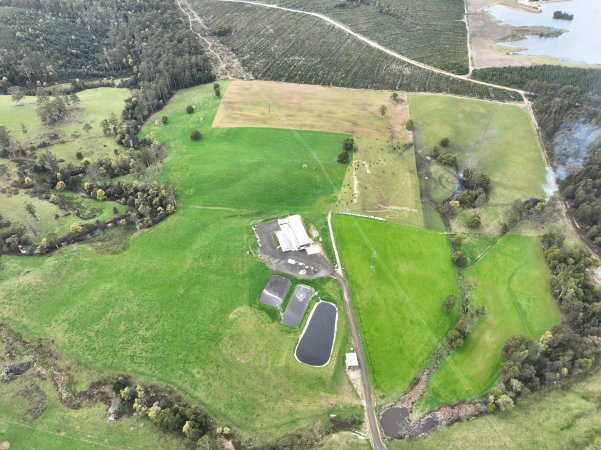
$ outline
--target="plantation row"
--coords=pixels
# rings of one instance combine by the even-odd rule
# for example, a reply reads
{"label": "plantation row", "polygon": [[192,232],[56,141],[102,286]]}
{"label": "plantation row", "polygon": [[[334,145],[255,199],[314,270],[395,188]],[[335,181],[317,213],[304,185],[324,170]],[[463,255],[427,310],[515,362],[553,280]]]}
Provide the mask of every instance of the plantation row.
{"label": "plantation row", "polygon": [[212,31],[231,27],[231,33],[221,37],[223,43],[235,53],[244,65],[257,79],[371,89],[385,89],[415,92],[437,92],[471,96],[489,99],[518,100],[516,94],[499,89],[474,84],[467,81],[450,77],[408,64],[373,48],[352,36],[326,23],[319,18],[265,8],[245,5],[203,1],[194,3],[198,11]]}
{"label": "plantation row", "polygon": [[455,73],[464,74],[468,72],[467,33],[465,25],[462,21],[464,13],[464,5],[462,0],[431,0],[425,1],[413,0],[400,2],[392,0],[286,0],[279,2],[274,2],[286,7],[325,14],[347,25],[352,29],[389,48],[411,58]]}

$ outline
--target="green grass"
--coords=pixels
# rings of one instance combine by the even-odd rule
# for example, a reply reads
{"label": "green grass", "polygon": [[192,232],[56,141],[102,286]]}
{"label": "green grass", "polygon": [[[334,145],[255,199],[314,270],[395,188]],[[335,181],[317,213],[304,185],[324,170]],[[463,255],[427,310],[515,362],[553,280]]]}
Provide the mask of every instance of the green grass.
{"label": "green grass", "polygon": [[508,447],[523,449],[591,449],[601,447],[601,411],[598,406],[601,399],[601,372],[597,371],[594,375],[579,380],[565,386],[539,392],[522,401],[512,410],[495,413],[493,417],[485,416],[455,424],[433,433],[422,439],[403,441],[387,441],[387,447],[394,450],[425,449],[464,449],[468,448],[493,449]]}
{"label": "green grass", "polygon": [[433,351],[457,318],[456,313],[444,314],[441,304],[446,296],[457,293],[456,276],[451,260],[451,249],[446,235],[384,222],[341,215],[334,218],[337,241],[348,277],[353,297],[353,303],[359,322],[374,388],[382,404],[392,400],[400,395],[419,372]]}
{"label": "green grass", "polygon": [[537,238],[511,235],[500,239],[479,262],[464,270],[465,282],[473,284],[471,299],[475,307],[485,306],[486,313],[467,338],[464,346],[450,355],[431,376],[427,393],[420,402],[420,408],[430,409],[443,404],[477,397],[493,386],[499,375],[503,364],[502,347],[510,336],[523,335],[536,339],[559,322],[559,311],[550,293],[550,276]]}
{"label": "green grass", "polygon": [[[333,279],[315,282],[322,298],[339,302],[338,332],[331,362],[324,368],[312,368],[298,363],[293,356],[300,330],[288,329],[258,307],[258,296],[271,273],[259,257],[251,224],[275,214],[308,211],[321,230],[324,213],[333,205],[346,168],[334,162],[343,136],[329,133],[257,129],[210,129],[219,102],[210,84],[179,92],[159,114],[169,116],[168,126],[149,124],[143,133],[160,139],[172,149],[159,178],[176,186],[179,200],[178,212],[151,229],[133,235],[126,250],[116,253],[96,252],[91,245],[73,245],[47,258],[5,258],[7,279],[0,283],[1,317],[29,335],[51,337],[60,350],[89,367],[100,370],[131,373],[143,379],[158,380],[181,390],[204,406],[219,424],[233,427],[244,438],[252,437],[255,443],[263,443],[285,431],[302,429],[325,417],[331,404],[342,406],[358,402],[344,371],[344,355],[349,338],[338,285]],[[199,142],[191,141],[190,132],[197,127],[205,137]],[[189,116],[185,111],[186,104],[196,105],[196,112]],[[66,281],[67,274],[77,274],[77,284]]]}
{"label": "green grass", "polygon": [[[104,223],[114,217],[113,208],[117,208],[118,214],[122,214],[127,210],[121,205],[114,202],[100,202],[92,199],[80,197],[70,193],[59,194],[70,198],[75,202],[81,205],[87,210],[98,209],[98,214],[90,219],[80,219],[72,212],[67,213],[54,204],[22,193],[17,195],[0,194],[0,214],[14,224],[23,224],[26,228],[26,234],[33,242],[37,242],[50,233],[55,233],[59,236],[66,234],[69,230],[70,225],[74,223],[92,223],[98,220]],[[26,203],[31,203],[35,208],[37,219],[32,218],[25,210]]]}
{"label": "green grass", "polygon": [[[4,125],[10,130],[11,138],[25,146],[35,145],[41,142],[61,142],[39,150],[39,153],[48,151],[56,155],[62,161],[77,163],[76,153],[80,150],[85,158],[95,158],[113,154],[113,149],[117,147],[114,137],[104,136],[99,123],[113,112],[119,117],[124,105],[124,101],[130,94],[128,89],[106,88],[97,88],[79,92],[80,103],[75,104],[71,103],[67,119],[51,126],[44,125],[39,119],[35,111],[35,97],[26,96],[18,103],[13,102],[8,95],[0,95],[0,125]],[[27,225],[27,234],[35,243],[50,232],[54,232],[60,235],[66,233],[73,222],[86,222],[73,215],[68,216],[55,205],[43,200],[29,197],[26,190],[22,189],[16,194],[0,193],[0,214],[12,221]],[[0,187],[8,187],[16,178],[16,165],[9,160],[1,160],[0,164],[6,164],[8,168],[8,176],[4,176],[0,181]],[[92,220],[108,220],[111,216],[108,212],[116,205],[121,212],[123,207],[109,202],[102,204],[86,199],[79,199],[80,202],[93,203],[92,207],[102,207],[105,213]],[[24,207],[27,201],[35,206],[39,221],[31,221]],[[88,133],[84,132],[82,126],[86,123],[92,124],[93,129]],[[59,139],[52,139],[48,136],[55,132]],[[22,133],[21,124],[25,125],[28,133]]]}
{"label": "green grass", "polygon": [[[144,449],[152,447],[169,448],[177,448],[179,439],[161,432],[147,420],[135,417],[123,417],[113,423],[107,420],[106,405],[100,403],[77,410],[68,409],[60,404],[53,386],[50,380],[40,381],[31,371],[8,383],[0,383],[0,442],[9,442],[12,448],[37,448],[62,450],[67,448],[90,449],[119,448]],[[23,417],[30,408],[34,408],[44,403],[48,404],[41,416],[34,420]]]}
{"label": "green grass", "polygon": [[[37,115],[35,110],[36,96],[25,96],[20,102],[16,103],[7,95],[0,95],[0,114],[2,118],[1,124],[7,127],[11,133],[12,139],[24,143],[34,143],[44,140],[52,142],[48,137],[48,133],[58,133],[60,140],[70,141],[82,138],[102,138],[114,145],[114,137],[105,137],[99,123],[104,119],[108,119],[111,113],[115,113],[119,118],[124,106],[124,100],[131,95],[128,89],[105,87],[81,91],[77,94],[80,99],[79,103],[71,103],[68,107],[69,112],[66,119],[50,126],[43,124]],[[93,126],[89,133],[84,133],[83,126],[86,122]],[[27,133],[22,133],[21,124],[25,125]],[[80,136],[75,138],[74,133]]]}
{"label": "green grass", "polygon": [[429,181],[431,188],[431,198],[438,204],[442,204],[443,202],[454,194],[457,182],[457,178],[453,169],[433,161],[429,165],[430,176]]}
{"label": "green grass", "polygon": [[[480,169],[492,178],[492,187],[489,203],[480,210],[484,231],[497,232],[499,223],[503,218],[503,214],[513,200],[544,196],[543,187],[546,181],[545,166],[533,126],[525,110],[518,106],[444,96],[426,95],[411,95],[409,101],[411,116],[416,125],[417,147],[422,155],[429,154],[433,146],[445,137],[450,138],[451,144],[448,149],[441,148],[442,152],[456,154],[461,168],[472,167]],[[453,221],[453,229],[466,230],[465,218],[463,214]]]}

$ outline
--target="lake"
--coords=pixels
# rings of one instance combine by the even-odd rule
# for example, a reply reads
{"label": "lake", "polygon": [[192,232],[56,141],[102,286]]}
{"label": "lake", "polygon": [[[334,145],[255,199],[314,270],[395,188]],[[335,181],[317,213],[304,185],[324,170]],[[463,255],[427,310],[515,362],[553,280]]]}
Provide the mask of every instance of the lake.
{"label": "lake", "polygon": [[[560,36],[554,37],[526,36],[523,40],[499,43],[503,45],[520,49],[514,53],[526,55],[554,57],[562,61],[591,64],[601,64],[601,0],[573,0],[560,2],[551,2],[542,5],[542,13],[533,13],[500,5],[485,10],[504,23],[516,26],[543,26],[567,31]],[[552,14],[558,10],[575,15],[572,21],[554,19]]]}

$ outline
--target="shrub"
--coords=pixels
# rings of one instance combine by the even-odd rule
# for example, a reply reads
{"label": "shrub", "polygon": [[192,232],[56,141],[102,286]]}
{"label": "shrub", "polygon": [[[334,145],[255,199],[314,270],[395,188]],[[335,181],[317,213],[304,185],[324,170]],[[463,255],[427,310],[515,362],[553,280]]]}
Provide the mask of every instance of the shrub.
{"label": "shrub", "polygon": [[452,295],[448,295],[443,302],[443,308],[447,313],[451,311],[455,305],[456,303],[456,296]]}
{"label": "shrub", "polygon": [[59,191],[63,191],[65,189],[65,185],[64,181],[58,181],[55,187],[56,190]]}
{"label": "shrub", "polygon": [[354,142],[353,138],[345,138],[343,142],[343,150],[348,152],[349,151],[353,151],[354,149]]}
{"label": "shrub", "polygon": [[197,141],[198,141],[202,138],[202,134],[198,130],[194,130],[191,134],[191,136],[192,140]]}
{"label": "shrub", "polygon": [[69,230],[71,234],[72,233],[76,234],[77,233],[81,233],[84,229],[82,225],[78,223],[72,223]]}
{"label": "shrub", "polygon": [[460,251],[455,251],[452,255],[452,260],[454,264],[458,267],[465,267],[467,263],[467,259],[465,255]]}
{"label": "shrub", "polygon": [[83,153],[80,151],[79,150],[76,154],[76,158],[79,160],[82,160],[83,158]]}
{"label": "shrub", "polygon": [[163,124],[167,124],[169,119],[168,120],[168,116],[162,116],[161,120]]}
{"label": "shrub", "polygon": [[481,225],[481,219],[479,215],[475,214],[471,215],[467,218],[467,226],[472,229],[476,229],[480,227]]}
{"label": "shrub", "polygon": [[186,112],[189,114],[192,114],[194,111],[194,107],[192,105],[188,105],[186,108]]}
{"label": "shrub", "polygon": [[338,155],[337,162],[343,164],[348,163],[349,159],[349,154],[347,151],[343,151]]}
{"label": "shrub", "polygon": [[415,129],[415,125],[413,120],[411,119],[407,121],[405,125],[406,129],[406,130],[410,131],[414,131]]}
{"label": "shrub", "polygon": [[450,139],[446,137],[444,138],[442,138],[440,142],[440,146],[445,148],[449,146],[450,142]]}

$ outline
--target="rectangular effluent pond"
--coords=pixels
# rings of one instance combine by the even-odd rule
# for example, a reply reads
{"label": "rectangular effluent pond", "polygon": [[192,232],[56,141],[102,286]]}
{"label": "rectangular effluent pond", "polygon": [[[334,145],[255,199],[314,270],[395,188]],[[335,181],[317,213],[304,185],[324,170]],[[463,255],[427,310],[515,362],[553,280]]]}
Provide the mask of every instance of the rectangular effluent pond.
{"label": "rectangular effluent pond", "polygon": [[260,296],[260,300],[262,304],[279,308],[286,297],[291,285],[291,281],[279,275],[272,275],[262,292]]}
{"label": "rectangular effluent pond", "polygon": [[284,312],[282,319],[283,324],[293,327],[298,327],[302,321],[306,310],[311,299],[315,293],[314,289],[305,285],[300,284],[296,286],[292,296]]}
{"label": "rectangular effluent pond", "polygon": [[337,307],[333,304],[328,302],[320,301],[314,307],[311,313],[307,324],[299,340],[295,353],[296,358],[301,362],[305,364],[317,367],[325,366],[329,361],[332,351],[336,333],[337,315]]}

